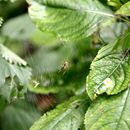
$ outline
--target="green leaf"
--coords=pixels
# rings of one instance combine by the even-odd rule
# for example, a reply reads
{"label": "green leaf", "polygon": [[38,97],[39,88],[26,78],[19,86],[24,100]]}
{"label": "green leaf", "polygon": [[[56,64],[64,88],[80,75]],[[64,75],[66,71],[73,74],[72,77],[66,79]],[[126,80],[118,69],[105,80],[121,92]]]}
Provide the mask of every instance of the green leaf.
{"label": "green leaf", "polygon": [[15,104],[11,104],[7,106],[1,114],[1,129],[4,130],[28,130],[29,128],[34,122],[35,121],[40,117],[40,112],[38,112],[34,106],[28,103],[23,100],[18,100],[20,101],[15,102]]}
{"label": "green leaf", "polygon": [[118,9],[129,0],[107,0],[108,5],[115,7]]}
{"label": "green leaf", "polygon": [[31,41],[36,44],[39,45],[52,44],[50,45],[54,44],[57,44],[59,41],[57,37],[51,33],[43,32],[39,31],[41,30],[36,29],[33,33],[31,37]]}
{"label": "green leaf", "polygon": [[10,102],[11,96],[13,93],[17,93],[14,95],[17,96],[18,94],[18,92],[24,92],[26,87],[28,84],[31,78],[31,70],[30,68],[26,66],[26,62],[19,57],[11,51],[1,44],[0,45],[0,95],[1,95],[5,98]]}
{"label": "green leaf", "polygon": [[50,112],[47,113],[36,122],[34,124],[30,129],[31,130],[62,130],[78,130],[82,124],[83,122],[83,118],[86,110],[88,106],[88,99],[83,96],[84,97],[77,97],[73,98],[70,100],[60,105],[55,109]]}
{"label": "green leaf", "polygon": [[22,86],[23,85],[27,84],[27,83],[30,78],[31,74],[31,69],[28,67],[24,67],[8,63],[8,62],[1,57],[0,58],[0,69],[1,67],[0,74],[0,78],[1,76],[0,81],[0,85],[4,84],[7,77],[8,78],[10,77],[12,79],[16,76],[19,80]]}
{"label": "green leaf", "polygon": [[130,30],[128,30],[130,29],[126,30],[125,34],[120,38],[122,39],[119,39],[119,44],[122,45],[122,46],[124,50],[130,48]]}
{"label": "green leaf", "polygon": [[[20,92],[25,89],[27,84],[28,84],[31,77],[31,69],[28,67],[24,67],[8,63],[6,60],[1,57],[0,58],[0,69],[1,67],[0,72],[0,95],[2,95],[4,97],[10,102],[11,96],[11,94],[14,90],[15,88],[16,93]],[[21,86],[19,91],[19,87],[17,86]]]}
{"label": "green leaf", "polygon": [[116,14],[124,15],[129,16],[130,16],[130,1],[128,2],[121,6],[122,7],[118,10],[117,10]]}
{"label": "green leaf", "polygon": [[130,113],[129,109],[130,107],[130,89],[128,88],[127,90],[119,94],[114,96],[108,97],[103,96],[99,98],[94,102],[93,103],[89,108],[85,116],[85,123],[84,121],[85,126],[85,130],[130,130]]}
{"label": "green leaf", "polygon": [[11,94],[14,89],[15,91],[15,86],[8,81],[7,83],[7,80],[5,84],[0,86],[0,94],[3,98],[4,99],[5,99],[9,102],[15,98],[16,98],[16,95],[11,97]]}
{"label": "green leaf", "polygon": [[43,86],[37,86],[33,85],[35,86],[31,85],[28,85],[28,89],[32,92],[40,94],[44,94],[57,93],[60,91],[62,91],[63,88],[58,87],[54,86],[45,87]]}
{"label": "green leaf", "polygon": [[71,39],[78,39],[84,37],[86,37],[90,35],[96,30],[98,26],[106,21],[107,17],[109,20],[112,16],[112,19],[114,16],[110,10],[106,7],[104,6],[97,0],[91,1],[93,0],[85,0],[87,1],[82,0],[78,1],[76,0],[70,1],[72,0],[63,1],[65,0],[38,0],[37,2],[34,0],[27,0],[30,6],[29,8],[29,12],[30,16],[35,23],[38,28],[42,31],[47,31],[55,33],[59,36],[59,38],[66,40]]}
{"label": "green leaf", "polygon": [[117,44],[109,44],[105,46],[104,46],[98,53],[96,57],[92,63],[90,69],[91,69],[89,74],[87,78],[87,92],[89,96],[91,99],[95,99],[98,95],[103,93],[105,92],[109,95],[111,95],[116,94],[127,88],[128,85],[130,81],[130,57],[128,53],[122,51],[122,49],[115,48]]}
{"label": "green leaf", "polygon": [[[27,64],[24,60],[19,57],[14,53],[4,46],[5,45],[0,44],[0,69],[1,67],[0,75],[1,79],[0,77],[0,83],[1,85],[5,83],[6,78],[10,77],[12,79],[16,76],[19,80],[21,85],[26,85],[31,76],[31,69],[29,67],[25,67]],[[24,66],[21,66],[22,65]]]}
{"label": "green leaf", "polygon": [[107,0],[107,4],[114,7],[119,8],[121,8],[119,7],[123,4],[119,1],[121,0]]}
{"label": "green leaf", "polygon": [[0,54],[5,60],[9,61],[9,63],[13,64],[17,64],[26,66],[27,64],[24,60],[19,57],[14,53],[4,46],[5,45],[0,44]]}

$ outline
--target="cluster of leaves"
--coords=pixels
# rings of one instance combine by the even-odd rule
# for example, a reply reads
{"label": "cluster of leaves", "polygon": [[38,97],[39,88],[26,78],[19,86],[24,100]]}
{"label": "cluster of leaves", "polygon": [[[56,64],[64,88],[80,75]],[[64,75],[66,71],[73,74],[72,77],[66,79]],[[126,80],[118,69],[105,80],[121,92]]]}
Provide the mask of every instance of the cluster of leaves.
{"label": "cluster of leaves", "polygon": [[[97,55],[91,64],[90,71],[87,77],[87,93],[91,100],[96,99],[96,101],[93,101],[87,111],[85,115],[84,128],[82,127],[83,121],[81,122],[80,116],[82,116],[82,120],[84,118],[84,114],[74,113],[80,109],[80,113],[84,109],[81,104],[77,107],[73,108],[69,102],[63,104],[45,115],[38,121],[32,126],[30,130],[53,130],[62,129],[76,130],[80,129],[93,130],[99,129],[110,130],[117,130],[124,129],[126,130],[130,128],[130,111],[128,111],[130,97],[129,96],[130,70],[129,39],[130,35],[128,30],[121,38],[116,38],[116,41],[112,43],[106,45],[100,49]],[[96,0],[85,0],[75,1],[66,0],[68,1],[60,0],[31,0],[27,2],[30,4],[29,11],[29,15],[36,25],[41,31],[47,31],[55,33],[59,38],[65,41],[67,40],[80,39],[92,35],[98,28],[104,28],[114,22],[118,24],[119,19],[120,20],[127,25],[125,26],[129,26],[129,18],[126,16],[129,16],[129,2],[126,0],[122,2],[118,1],[108,1],[108,5],[116,7],[115,13],[107,7],[103,5],[100,1]],[[100,95],[104,93],[108,95]],[[102,38],[104,41],[105,39],[103,36]],[[109,95],[115,95],[113,96],[107,96]],[[69,113],[69,116],[65,113]],[[128,29],[126,27],[125,31]],[[121,16],[125,16],[124,18]],[[97,100],[96,98],[99,96]],[[126,90],[123,92],[121,91]]]}
{"label": "cluster of leaves", "polygon": [[[17,92],[23,92],[27,89],[24,88],[28,83],[31,77],[31,69],[25,66],[27,65],[25,61],[20,58],[15,54],[9,50],[4,46],[1,43],[0,45],[0,66],[1,70],[0,75],[1,79],[0,77],[0,94],[4,97],[9,101],[10,101],[10,98],[15,97],[13,98],[18,98],[16,97],[20,94]],[[19,86],[19,87],[17,86],[18,84]]]}
{"label": "cluster of leaves", "polygon": [[[27,86],[29,85],[32,75],[32,70],[27,63],[27,62],[17,55],[22,53],[17,49],[19,46],[16,46],[19,42],[20,44],[20,40],[21,39],[17,40],[17,36],[13,37],[8,36],[8,34],[10,35],[14,35],[13,30],[15,33],[15,27],[14,29],[13,25],[14,24],[10,25],[13,29],[11,30],[9,29],[5,23],[8,17],[12,17],[11,15],[17,7],[17,6],[21,4],[12,3],[7,1],[0,1],[0,14],[2,18],[0,16],[0,27],[1,25],[0,32],[0,129],[3,130],[11,129],[14,130],[27,130],[33,123],[33,122],[39,118],[41,114],[33,105],[28,102],[25,96],[26,93],[27,95]],[[19,3],[23,4],[23,0],[21,3],[19,0]],[[6,27],[8,31],[6,33]],[[16,47],[16,50],[14,47],[15,44]],[[12,48],[12,44],[14,44],[13,47]],[[21,24],[17,25],[19,24],[15,25],[18,26]]]}
{"label": "cluster of leaves", "polygon": [[[27,13],[14,18],[9,19],[8,13],[13,11],[19,7],[23,7],[25,0],[21,1],[7,5],[7,10],[4,14],[0,13],[1,16],[7,20],[2,27],[0,34],[0,102],[0,125],[2,130],[12,129],[13,130],[27,130],[32,124],[31,130],[94,130],[98,129],[107,130],[129,130],[130,126],[130,113],[129,109],[130,105],[130,43],[130,32],[129,30],[130,22],[129,18],[130,14],[130,2],[127,0],[110,0],[106,1],[100,0],[51,0],[27,0],[29,6],[28,10],[29,16]],[[32,111],[32,106],[26,100],[33,100],[37,107],[44,108],[45,105],[53,105],[49,100],[45,101],[40,101],[37,97],[38,94],[45,95],[53,94],[57,103],[63,102],[53,110],[44,114],[41,118],[32,125],[34,121],[39,118],[40,114],[36,109]],[[6,105],[15,101],[14,100],[19,100],[11,105]],[[23,113],[24,106],[27,106],[26,111]],[[9,114],[9,119],[7,123],[5,120]],[[3,7],[3,1],[0,5],[0,7]],[[25,60],[19,57],[18,55],[22,56]],[[11,119],[12,115],[14,118],[13,122]],[[21,100],[20,100],[21,97],[26,99]],[[31,95],[32,98],[27,99]],[[17,111],[21,116],[17,115]],[[67,98],[68,101],[64,102]],[[34,97],[32,93],[36,95]]]}

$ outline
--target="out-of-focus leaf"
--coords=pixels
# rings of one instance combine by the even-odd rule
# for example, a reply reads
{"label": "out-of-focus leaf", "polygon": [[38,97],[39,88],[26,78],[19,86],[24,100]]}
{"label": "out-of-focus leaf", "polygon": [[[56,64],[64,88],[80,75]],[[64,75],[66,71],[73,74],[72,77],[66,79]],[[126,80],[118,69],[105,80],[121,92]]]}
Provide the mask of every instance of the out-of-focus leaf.
{"label": "out-of-focus leaf", "polygon": [[130,1],[128,2],[121,6],[122,7],[118,10],[117,10],[116,14],[125,15],[126,16],[130,16]]}
{"label": "out-of-focus leaf", "polygon": [[3,27],[2,28],[2,32],[4,35],[9,37],[10,38],[21,40],[25,40],[30,38],[35,29],[35,28],[28,15],[26,14],[19,16],[15,18],[13,18],[5,23]]}
{"label": "out-of-focus leaf", "polygon": [[59,87],[52,86],[46,87],[41,86],[37,86],[33,85],[35,86],[29,85],[28,88],[30,91],[35,93],[42,94],[56,93],[58,93],[61,89],[61,92],[63,88]]}
{"label": "out-of-focus leaf", "polygon": [[0,44],[0,54],[2,57],[3,58],[8,61],[8,62],[12,64],[13,62],[13,64],[17,64],[26,66],[27,63],[22,59],[19,57],[14,53],[4,46],[5,45]]}
{"label": "out-of-focus leaf", "polygon": [[4,99],[0,97],[0,113],[3,112],[4,108],[5,110],[6,104],[6,103]]}
{"label": "out-of-focus leaf", "polygon": [[56,35],[55,37],[52,33],[42,32],[41,31],[37,29],[38,30],[35,30],[31,37],[31,41],[34,43],[40,45],[49,44],[53,45],[51,44],[57,44],[59,42],[57,38],[56,39]]}
{"label": "out-of-focus leaf", "polygon": [[45,114],[36,122],[34,124],[30,129],[31,130],[56,130],[60,129],[65,130],[75,130],[80,129],[81,126],[83,122],[83,118],[86,110],[88,106],[88,100],[87,98],[83,96],[84,97],[77,97],[73,98],[70,100],[60,105],[54,110]]}
{"label": "out-of-focus leaf", "polygon": [[3,21],[3,20],[0,16],[0,27],[2,25]]}
{"label": "out-of-focus leaf", "polygon": [[113,18],[114,16],[110,10],[97,0],[91,1],[93,0],[85,0],[87,1],[81,0],[80,1],[74,0],[75,1],[67,0],[68,1],[60,0],[41,0],[43,1],[37,0],[39,1],[33,0],[27,0],[30,6],[29,8],[29,12],[30,16],[35,23],[38,28],[42,31],[47,31],[52,32],[58,35],[59,37],[60,38],[64,40],[73,39],[81,39],[82,37],[86,37],[92,34],[97,28],[101,24],[103,24],[108,18],[110,21],[111,17]]}
{"label": "out-of-focus leaf", "polygon": [[119,94],[114,96],[108,97],[103,96],[99,98],[94,102],[93,103],[89,108],[85,116],[85,123],[84,121],[85,126],[85,130],[119,130],[129,130],[130,128],[130,110],[129,112],[130,104],[130,89],[128,88],[127,90]]}
{"label": "out-of-focus leaf", "polygon": [[21,100],[15,103],[16,104],[9,105],[7,106],[3,112],[2,112],[0,117],[1,121],[1,126],[2,130],[28,130],[29,128],[33,123],[35,121],[40,117],[40,113],[37,111],[35,107],[24,101]]}
{"label": "out-of-focus leaf", "polygon": [[106,43],[110,43],[114,42],[123,35],[128,28],[128,25],[126,23],[122,22],[118,22],[112,23],[112,21],[110,25],[109,23],[109,25],[105,27],[100,29],[100,34],[101,40],[104,40],[102,41]]}
{"label": "out-of-focus leaf", "polygon": [[0,77],[0,83],[1,85],[5,83],[6,78],[9,78],[10,76],[11,79],[15,77],[16,76],[19,80],[22,86],[23,85],[27,84],[27,83],[30,78],[31,74],[31,69],[28,67],[24,67],[16,65],[11,64],[7,62],[7,61],[0,57],[0,69],[1,67],[0,74],[1,79]]}
{"label": "out-of-focus leaf", "polygon": [[128,85],[130,81],[130,56],[127,51],[124,54],[122,49],[115,48],[115,46],[118,42],[115,44],[109,44],[103,47],[98,53],[91,65],[90,72],[87,78],[87,92],[91,99],[97,98],[96,97],[100,94],[101,94],[105,92],[109,95],[116,94],[127,88]]}
{"label": "out-of-focus leaf", "polygon": [[114,7],[118,9],[119,8],[125,3],[129,0],[107,0],[108,2],[107,1],[108,5],[109,5]]}
{"label": "out-of-focus leaf", "polygon": [[11,101],[9,100],[14,100],[15,99],[17,95],[13,96],[12,93],[13,89],[15,92],[16,88],[14,87],[16,87],[12,82],[12,84],[8,81],[7,83],[7,80],[5,84],[0,86],[0,95],[9,102]]}
{"label": "out-of-focus leaf", "polygon": [[[24,67],[16,65],[11,64],[9,63],[1,57],[0,58],[0,78],[1,76],[0,81],[0,94],[5,97],[9,102],[11,97],[10,96],[14,88],[18,90],[17,86],[19,85],[22,86],[26,87],[26,86],[28,83],[31,77],[31,69],[28,67]],[[9,80],[9,83],[6,82]]]}
{"label": "out-of-focus leaf", "polygon": [[[30,68],[26,66],[26,62],[19,57],[11,51],[1,44],[0,45],[0,95],[1,95],[7,99],[9,102],[10,100],[12,92],[13,94],[14,88],[17,94],[19,90],[20,91],[23,89],[25,89],[27,84],[28,84],[31,77],[31,70]],[[25,86],[19,89],[18,86]]]}
{"label": "out-of-focus leaf", "polygon": [[25,67],[27,64],[24,60],[19,57],[14,53],[4,46],[5,45],[0,44],[0,65],[1,71],[0,76],[1,74],[0,84],[4,84],[5,83],[5,79],[9,77],[11,77],[11,79],[16,76],[17,76],[17,77],[19,80],[22,86],[23,85],[27,84],[27,83],[30,78],[31,74],[31,69],[27,67]]}

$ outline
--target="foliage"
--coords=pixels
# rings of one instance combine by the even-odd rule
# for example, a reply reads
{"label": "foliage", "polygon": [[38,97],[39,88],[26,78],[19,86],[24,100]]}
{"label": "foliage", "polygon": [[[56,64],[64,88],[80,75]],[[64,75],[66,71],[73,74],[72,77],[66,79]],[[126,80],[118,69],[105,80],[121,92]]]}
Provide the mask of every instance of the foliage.
{"label": "foliage", "polygon": [[116,14],[124,15],[129,16],[130,16],[129,12],[130,6],[130,2],[125,3],[124,6],[123,4],[119,10],[117,10]]}
{"label": "foliage", "polygon": [[[1,126],[3,130],[11,129],[14,130],[18,130],[29,129],[30,125],[36,120],[40,117],[40,113],[34,108],[34,106],[24,101],[20,100],[14,103],[9,106],[7,106],[4,110],[2,115],[1,116],[1,122],[2,120]],[[13,116],[13,121],[12,119]]]}
{"label": "foliage", "polygon": [[[115,47],[118,43],[119,46],[118,42],[115,44],[109,44],[105,46],[100,50],[99,51],[96,57],[93,61],[90,68],[91,69],[89,74],[87,78],[87,90],[88,94],[92,100],[93,99],[97,97],[96,96],[105,92],[109,95],[111,95],[116,94],[125,89],[126,89],[130,81],[130,56],[128,55],[129,56],[125,55],[129,52],[123,53],[123,50],[119,48],[115,48]],[[118,79],[118,83],[117,81]]]}
{"label": "foliage", "polygon": [[[0,45],[0,69],[1,67],[0,75],[1,79],[0,77],[0,95],[1,95],[7,99],[9,102],[11,99],[11,95],[15,97],[13,98],[17,98],[18,94],[18,91],[21,92],[26,90],[26,86],[31,78],[31,69],[28,67],[26,67],[26,62],[20,58],[15,54],[9,50],[4,46],[1,43]],[[17,86],[18,84],[20,88],[17,88]],[[23,89],[21,88],[23,85]]]}
{"label": "foliage", "polygon": [[[7,130],[9,129],[14,130],[96,130],[130,130],[130,113],[129,109],[130,74],[130,32],[129,28],[130,24],[130,2],[127,0],[47,0],[10,0],[6,1],[2,0],[0,3],[0,81],[0,130]],[[42,111],[43,116],[40,115]]]}
{"label": "foliage", "polygon": [[130,97],[129,90],[130,92],[129,87],[127,90],[122,93],[119,94],[115,96],[108,97],[104,97],[102,96],[91,105],[88,110],[85,116],[85,129],[87,130],[91,129],[92,130],[98,129],[109,130],[109,129],[116,130],[114,129],[120,130],[122,129],[129,130],[130,125],[129,122],[129,115],[130,117],[129,108],[130,104],[129,103]]}
{"label": "foliage", "polygon": [[[36,24],[40,30],[45,31],[50,31],[56,33],[61,39],[65,39],[66,40],[70,38],[72,39],[84,37],[91,35],[94,32],[98,25],[99,25],[104,22],[107,18],[108,17],[113,17],[113,16],[112,12],[97,1],[87,0],[86,2],[84,1],[83,0],[77,3],[74,1],[69,1],[58,0],[52,1],[47,0],[49,1],[40,1],[36,2],[32,1],[28,1],[31,6],[29,8],[29,12],[32,19]],[[46,4],[48,6],[45,8]],[[57,8],[52,8],[52,7],[56,7]],[[75,19],[75,21],[72,20]]]}
{"label": "foliage", "polygon": [[[29,18],[27,14],[22,15],[24,16],[20,16],[16,18],[13,18],[6,23],[3,27],[2,30],[4,35],[10,37],[8,38],[16,39],[25,40],[29,38],[30,38],[30,35],[31,37],[33,30],[34,32],[34,28],[33,24]],[[15,27],[15,32],[14,30]]]}
{"label": "foliage", "polygon": [[84,115],[86,110],[88,106],[88,104],[86,98],[87,97],[74,97],[69,101],[64,103],[58,106],[57,107],[57,108],[52,111],[47,113],[37,122],[32,126],[30,130],[37,130],[35,129],[40,130],[40,129],[49,130],[47,129],[51,130],[56,130],[60,128],[62,128],[62,130],[70,129],[73,130],[80,129],[81,125],[82,127],[83,119]]}

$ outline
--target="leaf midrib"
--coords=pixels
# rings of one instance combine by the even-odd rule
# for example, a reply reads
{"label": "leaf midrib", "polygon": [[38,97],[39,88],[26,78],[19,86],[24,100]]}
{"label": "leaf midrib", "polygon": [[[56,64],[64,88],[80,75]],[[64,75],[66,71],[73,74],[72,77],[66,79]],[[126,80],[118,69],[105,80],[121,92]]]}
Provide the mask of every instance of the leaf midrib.
{"label": "leaf midrib", "polygon": [[[98,90],[103,83],[103,81],[107,78],[108,78],[118,69],[125,59],[127,57],[124,56],[119,63],[110,73],[110,74],[107,75],[102,82],[98,85],[97,90]],[[101,59],[100,58],[100,60],[101,60]]]}
{"label": "leaf midrib", "polygon": [[68,109],[65,114],[58,120],[53,124],[50,130],[53,130],[56,125],[62,120],[69,114],[70,114],[72,110],[70,108],[69,112]]}
{"label": "leaf midrib", "polygon": [[68,10],[77,11],[83,12],[87,13],[85,12],[89,13],[98,14],[103,16],[114,17],[112,18],[117,17],[115,15],[111,13],[103,12],[103,10],[99,11],[101,9],[97,8],[97,10],[86,9],[78,8],[71,7],[61,6],[56,5],[56,6],[48,4],[43,4],[45,3],[39,5],[45,6],[51,8],[65,9],[70,9]]}

